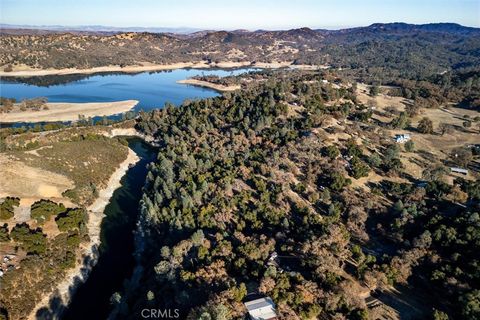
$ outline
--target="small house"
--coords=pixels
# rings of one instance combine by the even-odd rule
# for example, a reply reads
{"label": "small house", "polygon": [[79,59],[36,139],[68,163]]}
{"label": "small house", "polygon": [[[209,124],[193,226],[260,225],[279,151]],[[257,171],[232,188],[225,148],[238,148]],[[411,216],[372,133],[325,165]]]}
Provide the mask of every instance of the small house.
{"label": "small house", "polygon": [[451,167],[450,169],[452,173],[458,173],[466,176],[467,174],[468,176],[468,170],[466,169],[455,167]]}
{"label": "small house", "polygon": [[410,140],[411,140],[411,136],[408,134],[397,134],[394,139],[396,141],[394,142],[400,143],[404,143]]}
{"label": "small house", "polygon": [[248,311],[251,320],[272,320],[277,319],[277,313],[276,315],[275,305],[272,300],[268,297],[263,297],[265,298],[261,298],[245,302],[244,304]]}

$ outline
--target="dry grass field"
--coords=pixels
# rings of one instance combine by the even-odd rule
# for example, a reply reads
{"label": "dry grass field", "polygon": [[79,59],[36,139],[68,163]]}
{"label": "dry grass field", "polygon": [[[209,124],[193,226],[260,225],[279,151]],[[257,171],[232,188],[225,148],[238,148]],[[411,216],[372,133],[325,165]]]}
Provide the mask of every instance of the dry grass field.
{"label": "dry grass field", "polygon": [[[67,129],[53,132],[27,133],[10,137],[7,143],[12,150],[0,153],[0,170],[2,177],[0,181],[0,199],[10,196],[20,198],[20,205],[15,208],[14,217],[6,221],[11,228],[17,223],[26,222],[32,226],[36,226],[35,222],[30,219],[30,206],[35,202],[42,199],[50,200],[58,203],[62,203],[67,207],[86,206],[92,203],[101,189],[105,188],[110,177],[118,167],[127,157],[128,147],[115,138],[108,138],[94,133],[102,133],[96,128],[85,128],[76,132]],[[55,235],[58,231],[54,220],[45,222],[43,229],[49,235]]]}
{"label": "dry grass field", "polygon": [[[462,147],[467,145],[480,143],[480,128],[473,126],[469,128],[464,128],[463,123],[467,120],[480,116],[479,112],[472,110],[464,109],[448,105],[437,108],[426,108],[422,109],[420,114],[412,118],[410,127],[406,129],[384,129],[385,138],[393,140],[396,134],[410,134],[415,146],[415,150],[421,152],[409,153],[402,153],[401,159],[407,173],[417,179],[421,179],[423,170],[433,164],[446,159],[455,148]],[[380,92],[376,97],[369,96],[369,86],[364,84],[359,84],[357,88],[357,97],[360,102],[366,105],[374,106],[374,112],[372,118],[380,123],[387,124],[391,122],[397,115],[389,112],[392,110],[399,112],[405,111],[405,106],[413,101],[398,97],[393,97]],[[429,118],[432,121],[434,130],[433,134],[423,134],[416,131],[419,121],[425,117]],[[449,125],[453,128],[452,132],[442,135],[439,128],[441,123]],[[468,175],[466,179],[475,179],[475,175]],[[453,179],[452,175],[449,180]],[[389,89],[385,87],[381,89]]]}

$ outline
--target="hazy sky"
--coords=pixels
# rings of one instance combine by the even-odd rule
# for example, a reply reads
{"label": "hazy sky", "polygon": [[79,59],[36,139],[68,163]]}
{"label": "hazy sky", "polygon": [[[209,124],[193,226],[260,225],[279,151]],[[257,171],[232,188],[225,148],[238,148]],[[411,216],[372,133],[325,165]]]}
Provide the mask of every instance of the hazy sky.
{"label": "hazy sky", "polygon": [[0,0],[0,8],[1,22],[11,24],[48,25],[103,25],[124,27],[131,26],[156,27],[191,27],[209,29],[235,29],[239,28],[250,29],[281,29],[301,27],[322,28],[333,28],[368,25],[375,22],[407,22],[411,23],[454,22],[469,26],[480,27],[480,0],[315,0],[140,0]]}

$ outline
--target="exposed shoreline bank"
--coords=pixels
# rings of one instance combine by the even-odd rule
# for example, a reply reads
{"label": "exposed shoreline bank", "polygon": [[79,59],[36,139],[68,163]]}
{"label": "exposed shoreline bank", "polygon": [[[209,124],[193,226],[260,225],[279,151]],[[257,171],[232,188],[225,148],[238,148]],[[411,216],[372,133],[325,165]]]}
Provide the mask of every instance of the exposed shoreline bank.
{"label": "exposed shoreline bank", "polygon": [[[76,264],[75,268],[68,270],[64,278],[56,287],[53,291],[46,295],[42,300],[38,302],[30,314],[28,318],[32,320],[36,319],[36,313],[43,308],[50,308],[49,303],[52,298],[56,297],[60,297],[63,304],[67,304],[71,297],[71,293],[74,292],[78,285],[86,280],[98,257],[98,247],[100,243],[101,224],[104,216],[104,211],[114,193],[121,185],[121,180],[128,170],[130,166],[136,164],[140,159],[134,151],[129,148],[127,157],[110,177],[106,187],[100,190],[98,196],[92,205],[87,208],[89,214],[88,227],[89,242],[85,244],[81,245],[79,254],[82,260]],[[84,261],[89,261],[86,266]]]}
{"label": "exposed shoreline bank", "polygon": [[232,85],[228,86],[212,83],[211,82],[194,79],[187,79],[183,80],[180,80],[176,83],[183,84],[197,86],[203,87],[215,90],[221,92],[228,92],[237,90],[241,88],[241,86],[239,85]]}
{"label": "exposed shoreline bank", "polygon": [[20,111],[17,106],[16,110],[6,113],[0,113],[0,123],[8,123],[25,122],[29,123],[42,122],[65,121],[75,121],[79,119],[79,115],[82,115],[86,117],[109,116],[126,112],[131,110],[140,102],[136,100],[124,100],[126,101],[104,102],[82,103],[71,103],[67,102],[53,103],[47,103],[46,106],[49,109],[36,111],[32,110]]}
{"label": "exposed shoreline bank", "polygon": [[113,72],[134,73],[152,71],[172,70],[189,68],[198,69],[229,69],[251,67],[249,68],[273,69],[289,67],[297,69],[313,70],[329,68],[326,66],[304,65],[294,65],[292,61],[264,63],[265,62],[252,62],[248,61],[238,62],[229,61],[214,63],[209,63],[205,61],[198,61],[196,62],[184,62],[169,64],[150,64],[126,66],[113,65],[100,67],[96,67],[85,69],[72,68],[56,69],[52,69],[14,68],[11,72],[0,71],[0,77],[29,77],[55,75],[89,74],[98,73]]}

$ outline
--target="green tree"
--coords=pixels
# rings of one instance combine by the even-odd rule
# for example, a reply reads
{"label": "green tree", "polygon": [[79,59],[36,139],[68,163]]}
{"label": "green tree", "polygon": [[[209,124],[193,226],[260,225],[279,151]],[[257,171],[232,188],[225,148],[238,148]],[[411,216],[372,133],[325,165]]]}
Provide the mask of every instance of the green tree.
{"label": "green tree", "polygon": [[396,144],[391,144],[386,148],[383,161],[384,163],[387,167],[391,167],[392,163],[399,159],[398,158],[400,153],[400,147]]}
{"label": "green tree", "polygon": [[10,197],[6,197],[2,203],[0,205],[0,219],[4,220],[8,220],[14,216],[14,207],[19,206],[20,202],[20,198]]}
{"label": "green tree", "polygon": [[8,242],[10,240],[9,233],[8,224],[5,223],[3,226],[0,226],[0,242]]}
{"label": "green tree", "polygon": [[373,167],[378,167],[382,164],[382,160],[378,153],[372,153],[368,158],[367,160],[369,164]]}
{"label": "green tree", "polygon": [[413,152],[414,150],[414,142],[411,140],[407,141],[404,145],[405,149],[405,151],[409,152]]}
{"label": "green tree", "polygon": [[425,117],[421,119],[417,127],[417,128],[420,133],[427,134],[432,134],[433,132],[433,123],[429,118]]}
{"label": "green tree", "polygon": [[63,204],[57,204],[53,201],[47,200],[42,199],[42,200],[36,202],[31,205],[31,218],[35,219],[38,223],[42,224],[49,219],[52,215],[55,216],[65,211],[66,210]]}
{"label": "green tree", "polygon": [[452,125],[445,123],[440,123],[439,125],[439,129],[442,136],[446,134],[452,134],[454,130],[454,127]]}
{"label": "green tree", "polygon": [[466,318],[467,319],[480,319],[480,290],[472,290],[472,291],[460,297],[460,301],[462,305],[462,313]]}
{"label": "green tree", "polygon": [[11,238],[17,242],[21,243],[22,248],[30,254],[44,254],[46,251],[47,240],[45,234],[43,234],[41,229],[32,230],[26,223],[18,224],[12,229],[11,234]]}
{"label": "green tree", "polygon": [[342,174],[335,172],[331,174],[330,179],[330,188],[335,191],[340,191],[347,186],[351,184],[351,180],[347,178],[345,178]]}
{"label": "green tree", "polygon": [[356,309],[358,310],[354,310],[351,314],[351,317],[349,317],[350,319],[355,320],[368,320],[369,318],[368,314],[368,310],[366,309]]}
{"label": "green tree", "polygon": [[398,129],[403,129],[407,128],[410,124],[410,120],[406,112],[401,112],[398,117],[394,119],[390,122],[390,126],[393,128]]}
{"label": "green tree", "polygon": [[433,320],[449,320],[449,318],[447,314],[441,311],[435,309],[432,316],[433,318]]}
{"label": "green tree", "polygon": [[361,148],[357,145],[354,139],[349,139],[346,144],[348,157],[349,156],[352,157],[358,157],[362,156],[362,152]]}
{"label": "green tree", "polygon": [[204,234],[202,230],[197,230],[191,237],[193,245],[196,246],[200,246],[203,242],[205,238]]}
{"label": "green tree", "polygon": [[329,158],[333,159],[337,158],[340,154],[340,152],[338,148],[334,145],[330,145],[325,148],[325,153]]}
{"label": "green tree", "polygon": [[67,231],[77,229],[81,229],[84,224],[86,223],[87,219],[87,215],[84,209],[80,208],[74,208],[69,210],[58,215],[56,219],[55,219],[58,227],[60,231]]}
{"label": "green tree", "polygon": [[351,163],[352,176],[356,179],[358,179],[362,177],[367,177],[370,171],[370,167],[364,162],[357,157],[356,156],[352,158]]}
{"label": "green tree", "polygon": [[235,301],[240,302],[242,301],[247,294],[247,289],[245,285],[245,283],[241,283],[238,287],[234,287],[232,290],[232,291]]}

